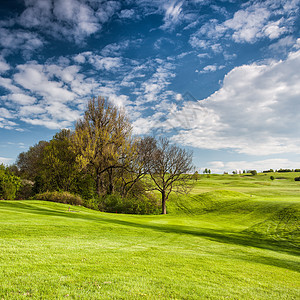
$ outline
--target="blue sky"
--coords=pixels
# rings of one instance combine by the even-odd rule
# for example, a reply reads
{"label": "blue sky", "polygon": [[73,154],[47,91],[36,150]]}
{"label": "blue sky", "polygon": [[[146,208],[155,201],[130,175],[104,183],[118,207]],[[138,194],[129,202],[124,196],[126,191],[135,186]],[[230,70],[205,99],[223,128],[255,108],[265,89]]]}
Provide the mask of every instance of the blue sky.
{"label": "blue sky", "polygon": [[151,0],[104,1],[98,0],[2,0],[0,6],[0,161],[8,165],[14,162],[18,154],[41,140],[48,140],[62,128],[74,128],[74,124],[84,111],[87,102],[92,96],[105,95],[116,105],[126,110],[136,135],[163,135],[182,146],[193,150],[195,166],[202,172],[204,168],[210,168],[214,172],[232,171],[238,169],[300,168],[300,154],[300,0],[230,1],[191,0],[181,1]]}

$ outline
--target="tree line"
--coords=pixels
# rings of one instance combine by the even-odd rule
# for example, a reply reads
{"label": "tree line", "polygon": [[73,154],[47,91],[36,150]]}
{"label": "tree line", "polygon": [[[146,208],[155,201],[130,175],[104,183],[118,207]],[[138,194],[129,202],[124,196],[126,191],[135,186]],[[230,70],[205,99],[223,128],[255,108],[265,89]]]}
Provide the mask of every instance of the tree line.
{"label": "tree line", "polygon": [[36,198],[50,192],[63,191],[82,196],[84,205],[104,211],[113,211],[117,209],[121,212],[144,213],[153,213],[157,208],[157,193],[161,199],[161,213],[166,214],[166,203],[172,191],[182,192],[187,190],[188,185],[189,173],[193,170],[192,153],[173,144],[166,138],[145,137],[141,138],[133,137],[132,132],[132,127],[124,111],[111,104],[106,98],[98,97],[90,100],[83,117],[77,121],[74,131],[64,129],[54,135],[50,141],[41,141],[25,152],[19,154],[15,165],[9,168],[11,173],[20,177],[23,184],[16,197],[25,198],[35,195]]}

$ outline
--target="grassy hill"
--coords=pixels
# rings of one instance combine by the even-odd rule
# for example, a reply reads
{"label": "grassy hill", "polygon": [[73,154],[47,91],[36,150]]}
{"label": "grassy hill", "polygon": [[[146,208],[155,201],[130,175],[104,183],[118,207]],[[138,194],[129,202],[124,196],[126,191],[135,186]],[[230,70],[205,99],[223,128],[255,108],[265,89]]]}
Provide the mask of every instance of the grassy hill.
{"label": "grassy hill", "polygon": [[27,297],[35,299],[235,299],[298,299],[300,288],[300,243],[299,239],[300,215],[300,183],[292,180],[298,175],[275,173],[274,177],[285,177],[270,181],[270,174],[253,176],[212,175],[208,178],[204,176],[197,182],[189,196],[179,196],[173,195],[168,204],[168,215],[142,216],[101,213],[81,207],[72,207],[70,212],[67,205],[37,201],[0,201],[0,299],[22,299]]}

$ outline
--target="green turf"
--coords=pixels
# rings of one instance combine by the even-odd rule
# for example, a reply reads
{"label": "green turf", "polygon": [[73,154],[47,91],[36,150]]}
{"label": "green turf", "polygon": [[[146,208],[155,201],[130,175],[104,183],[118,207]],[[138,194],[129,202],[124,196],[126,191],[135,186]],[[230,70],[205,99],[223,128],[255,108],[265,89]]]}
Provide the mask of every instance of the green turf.
{"label": "green turf", "polygon": [[67,205],[37,201],[0,201],[0,299],[21,299],[25,298],[42,299],[239,299],[299,299],[300,289],[299,227],[300,207],[300,182],[293,182],[294,174],[281,174],[275,173],[275,177],[287,177],[270,181],[270,174],[251,177],[220,175],[202,176],[195,186],[190,196],[172,196],[168,204],[168,216],[141,216],[101,213],[81,207],[72,207],[69,213]]}

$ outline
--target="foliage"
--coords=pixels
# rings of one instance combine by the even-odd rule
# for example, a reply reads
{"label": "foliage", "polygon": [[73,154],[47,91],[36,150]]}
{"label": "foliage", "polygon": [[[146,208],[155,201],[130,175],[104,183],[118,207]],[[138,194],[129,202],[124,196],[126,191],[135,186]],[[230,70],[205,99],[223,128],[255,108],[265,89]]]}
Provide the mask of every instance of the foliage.
{"label": "foliage", "polygon": [[18,191],[16,195],[16,199],[22,200],[21,199],[25,200],[31,198],[33,195],[33,190],[34,182],[30,181],[31,180],[22,179],[21,181],[21,185],[19,190]]}
{"label": "foliage", "polygon": [[289,169],[280,169],[276,171],[280,173],[293,172],[293,170]]}
{"label": "foliage", "polygon": [[0,199],[12,200],[15,199],[16,194],[20,187],[21,186],[21,182],[20,178],[11,173],[9,169],[2,164],[0,166]]}
{"label": "foliage", "polygon": [[94,172],[95,183],[98,196],[105,194],[110,194],[114,192],[115,174],[115,169],[123,167],[120,162],[130,144],[131,126],[127,118],[123,112],[119,110],[106,99],[101,97],[89,101],[88,106],[83,119],[77,122],[75,131],[72,137],[71,147],[82,170],[83,169],[90,169]]}
{"label": "foliage", "polygon": [[251,170],[247,172],[250,173],[254,176],[257,175],[257,171],[255,170]]}
{"label": "foliage", "polygon": [[20,177],[23,178],[33,181],[39,172],[44,168],[43,164],[44,152],[45,147],[49,144],[45,141],[40,141],[39,143],[29,148],[28,152],[23,152],[19,154],[16,164],[18,168],[20,173]]}
{"label": "foliage", "polygon": [[68,192],[59,192],[55,191],[53,192],[47,192],[39,194],[36,194],[33,198],[37,200],[49,201],[67,204],[74,205],[82,205],[83,203],[83,201],[81,197],[77,195],[74,195]]}
{"label": "foliage", "polygon": [[274,178],[275,180],[274,176],[270,176],[270,178],[273,182]]}
{"label": "foliage", "polygon": [[43,153],[43,169],[39,173],[41,178],[43,178],[43,183],[44,189],[51,191],[59,190],[70,191],[74,188],[74,183],[76,178],[79,174],[78,169],[76,165],[76,157],[74,153],[70,150],[71,144],[71,134],[70,130],[64,129],[55,135],[51,141],[45,146]]}
{"label": "foliage", "polygon": [[300,177],[295,177],[294,180],[296,181],[300,181]]}
{"label": "foliage", "polygon": [[140,215],[149,214],[158,214],[160,210],[157,201],[153,195],[149,194],[148,195],[144,194],[139,195],[139,197],[126,198],[122,198],[119,194],[113,194],[111,195],[107,195],[100,200],[99,206],[102,211],[113,213],[136,214],[142,214]]}

